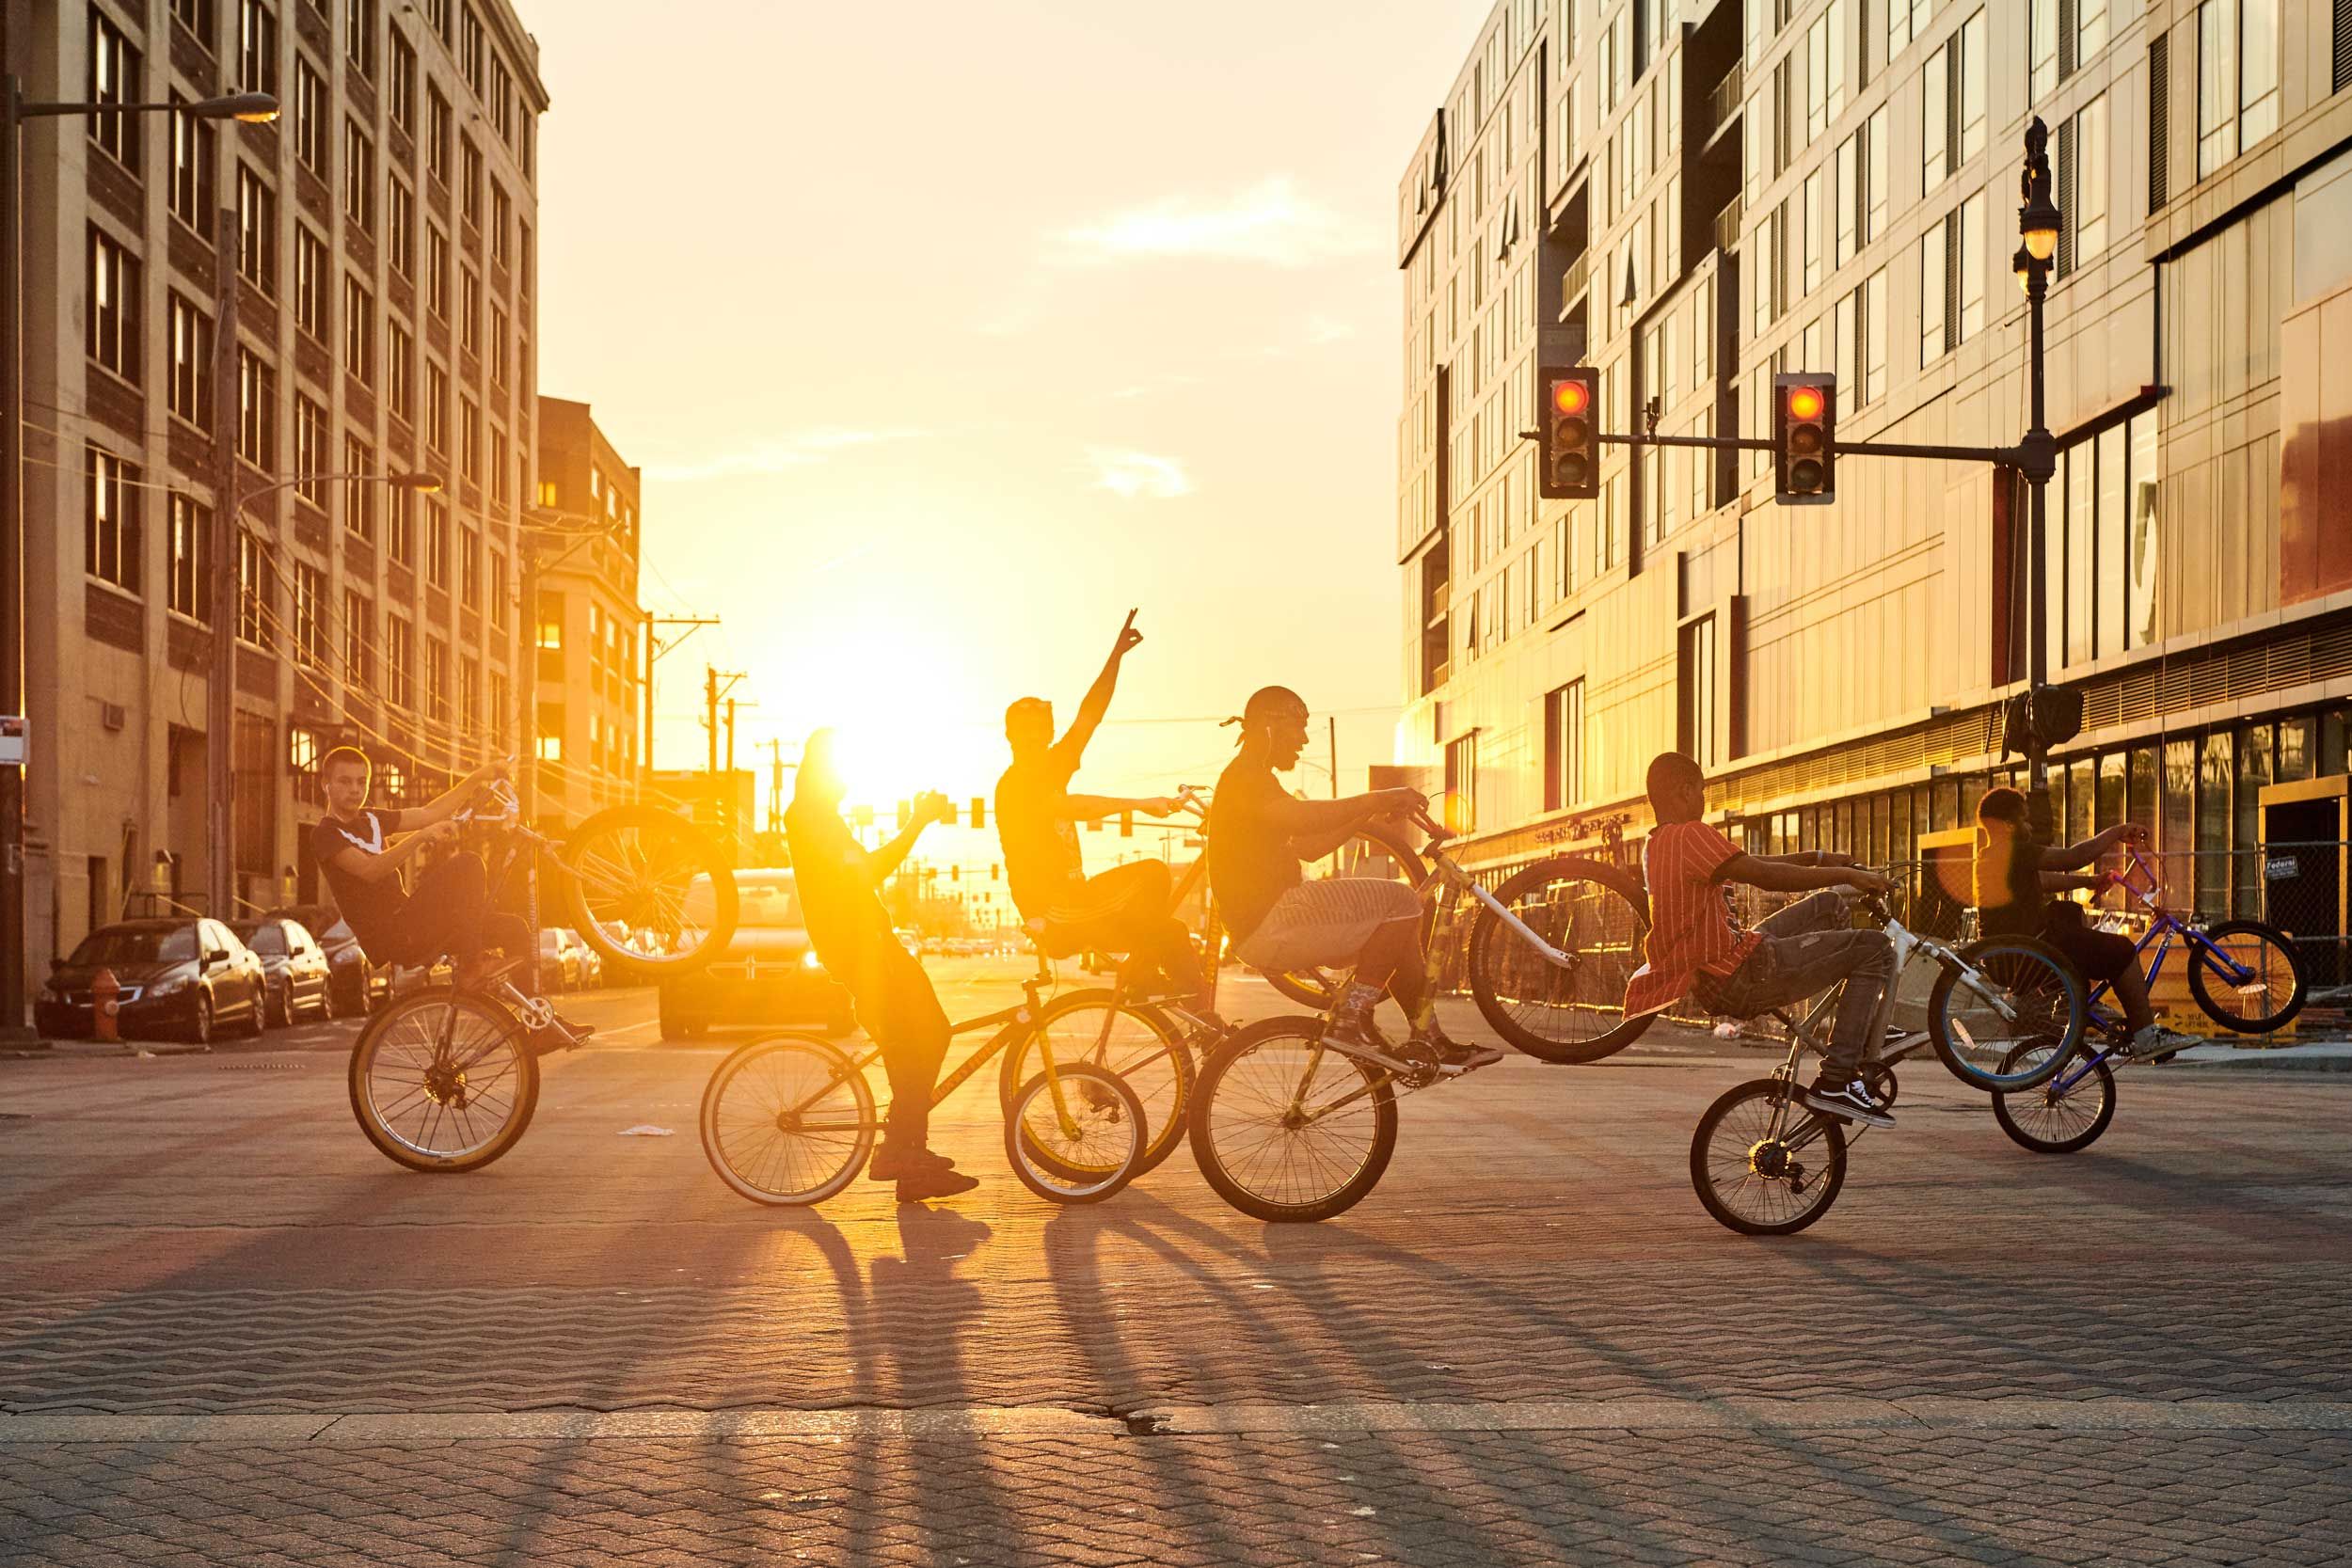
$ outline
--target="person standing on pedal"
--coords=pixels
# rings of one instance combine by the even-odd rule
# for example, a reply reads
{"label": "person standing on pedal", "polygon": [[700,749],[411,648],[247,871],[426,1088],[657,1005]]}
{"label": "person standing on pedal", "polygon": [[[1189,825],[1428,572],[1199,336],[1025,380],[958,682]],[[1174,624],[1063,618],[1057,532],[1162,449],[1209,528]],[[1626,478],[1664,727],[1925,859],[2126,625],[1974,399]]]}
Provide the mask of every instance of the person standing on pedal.
{"label": "person standing on pedal", "polygon": [[1285,687],[1267,687],[1250,696],[1240,718],[1239,753],[1221,774],[1212,803],[1207,837],[1211,884],[1233,938],[1236,957],[1267,973],[1353,966],[1355,975],[1331,1014],[1328,1035],[1401,1072],[1415,1065],[1392,1053],[1374,1029],[1372,1012],[1384,992],[1393,996],[1410,1022],[1410,1045],[1434,1056],[1443,1069],[1455,1074],[1502,1059],[1502,1049],[1454,1042],[1438,1027],[1421,942],[1422,906],[1414,889],[1401,881],[1366,877],[1303,880],[1299,863],[1329,855],[1374,819],[1419,811],[1426,804],[1420,792],[1399,787],[1325,802],[1296,800],[1275,776],[1296,766],[1308,740],[1309,709],[1301,698]]}
{"label": "person standing on pedal", "polygon": [[949,1044],[951,1025],[920,962],[899,944],[878,892],[904,860],[930,820],[952,820],[953,807],[935,793],[918,798],[909,828],[870,854],[858,844],[838,812],[845,790],[835,761],[834,731],[819,728],[805,742],[793,799],[784,816],[797,889],[812,947],[826,969],[850,991],[859,1023],[882,1050],[892,1093],[883,1136],[867,1168],[869,1180],[894,1181],[900,1202],[946,1197],[976,1188],[977,1180],[954,1170],[952,1159],[928,1148],[929,1116],[939,1071]]}
{"label": "person standing on pedal", "polygon": [[1045,698],[1023,697],[1006,710],[1005,732],[1013,755],[995,790],[997,824],[1010,896],[1046,951],[1057,955],[1091,949],[1127,953],[1133,978],[1178,996],[1197,1028],[1224,1032],[1209,1008],[1208,988],[1184,925],[1171,913],[1172,880],[1166,862],[1146,858],[1087,878],[1075,829],[1078,822],[1136,811],[1165,818],[1182,806],[1176,797],[1129,798],[1071,794],[1068,787],[1112,701],[1122,660],[1143,640],[1131,610],[1104,666],[1084,697],[1068,731],[1056,740],[1054,706]]}
{"label": "person standing on pedal", "polygon": [[1772,915],[1754,932],[1738,929],[1723,894],[1724,883],[1740,883],[1775,892],[1847,889],[1877,895],[1892,891],[1889,879],[1826,850],[1786,857],[1755,856],[1740,850],[1719,830],[1705,822],[1705,778],[1698,762],[1683,752],[1657,754],[1646,772],[1647,792],[1657,825],[1645,847],[1643,866],[1652,911],[1646,962],[1629,978],[1624,1010],[1627,1018],[1661,1011],[1687,995],[1712,1013],[1743,1019],[1805,999],[1844,982],[1830,1045],[1815,1084],[1802,1091],[1803,1102],[1816,1111],[1874,1127],[1892,1128],[1896,1120],[1863,1084],[1860,1069],[1882,999],[1895,974],[1894,950],[1883,931],[1852,928],[1847,897],[1823,890]]}

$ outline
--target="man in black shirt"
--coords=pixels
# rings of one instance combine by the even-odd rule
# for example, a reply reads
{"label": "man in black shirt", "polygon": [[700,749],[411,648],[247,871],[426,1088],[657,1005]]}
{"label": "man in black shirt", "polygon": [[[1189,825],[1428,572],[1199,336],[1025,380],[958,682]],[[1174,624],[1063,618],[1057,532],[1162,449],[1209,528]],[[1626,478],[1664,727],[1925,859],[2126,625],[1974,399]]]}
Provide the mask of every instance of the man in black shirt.
{"label": "man in black shirt", "polygon": [[410,893],[402,891],[400,869],[424,848],[454,841],[459,831],[453,818],[508,773],[504,758],[485,763],[425,806],[388,811],[366,807],[373,766],[363,751],[338,746],[319,762],[328,811],[313,828],[313,848],[340,911],[368,958],[378,964],[426,965],[447,955],[461,987],[481,986],[499,966],[489,950],[501,951],[509,964],[530,957],[532,938],[523,920],[490,909],[487,870],[482,856],[471,852],[451,853],[424,871]]}
{"label": "man in black shirt", "polygon": [[1374,818],[1418,811],[1425,804],[1419,792],[1400,787],[1330,801],[1300,800],[1282,788],[1275,773],[1295,767],[1308,739],[1308,708],[1288,688],[1269,687],[1251,695],[1241,718],[1240,753],[1223,772],[1214,796],[1208,836],[1211,883],[1242,959],[1260,970],[1277,974],[1310,968],[1355,966],[1355,976],[1331,1014],[1330,1034],[1400,1071],[1410,1064],[1389,1053],[1372,1026],[1372,1010],[1385,990],[1393,995],[1410,1022],[1412,1043],[1432,1053],[1446,1070],[1457,1073],[1502,1059],[1502,1050],[1452,1042],[1437,1022],[1420,942],[1421,902],[1410,886],[1385,879],[1336,878],[1305,883],[1298,864],[1330,854]]}
{"label": "man in black shirt", "polygon": [[803,919],[818,958],[851,993],[859,1023],[881,1048],[892,1092],[885,1131],[867,1170],[869,1180],[895,1181],[901,1202],[948,1196],[976,1188],[977,1180],[952,1169],[953,1160],[927,1148],[929,1112],[952,1028],[920,963],[900,945],[878,893],[932,819],[952,820],[953,807],[935,793],[919,798],[911,827],[872,854],[862,849],[838,814],[845,788],[836,768],[833,731],[821,728],[808,737],[798,771],[795,796],[786,814],[786,828]]}
{"label": "man in black shirt", "polygon": [[1089,949],[1129,953],[1138,977],[1157,970],[1163,985],[1195,1007],[1206,1009],[1205,983],[1185,927],[1171,912],[1172,883],[1167,863],[1150,858],[1086,877],[1074,824],[1133,811],[1165,818],[1181,806],[1177,797],[1128,798],[1071,794],[1067,788],[1111,702],[1123,657],[1142,641],[1132,610],[1104,665],[1084,698],[1069,730],[1056,741],[1053,705],[1043,698],[1025,697],[1008,707],[1004,726],[1014,758],[998,782],[994,804],[1011,897],[1046,952],[1059,956]]}

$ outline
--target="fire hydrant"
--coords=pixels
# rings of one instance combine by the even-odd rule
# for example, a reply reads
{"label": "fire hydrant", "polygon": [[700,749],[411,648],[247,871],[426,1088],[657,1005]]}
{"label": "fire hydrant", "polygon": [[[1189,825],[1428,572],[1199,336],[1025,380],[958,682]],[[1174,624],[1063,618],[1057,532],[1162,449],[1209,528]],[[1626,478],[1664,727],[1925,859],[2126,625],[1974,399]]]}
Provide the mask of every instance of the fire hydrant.
{"label": "fire hydrant", "polygon": [[115,1041],[120,1038],[118,1026],[119,998],[121,987],[110,968],[101,968],[94,974],[91,985],[94,1020],[94,1038],[103,1041]]}

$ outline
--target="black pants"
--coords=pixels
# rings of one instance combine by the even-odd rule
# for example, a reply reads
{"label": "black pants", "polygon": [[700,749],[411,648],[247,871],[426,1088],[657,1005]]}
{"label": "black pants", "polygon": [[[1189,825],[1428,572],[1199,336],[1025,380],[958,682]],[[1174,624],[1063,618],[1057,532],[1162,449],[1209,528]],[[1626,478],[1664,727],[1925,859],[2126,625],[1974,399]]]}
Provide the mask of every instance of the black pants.
{"label": "black pants", "polygon": [[935,1086],[949,1043],[951,1025],[923,968],[893,942],[864,966],[851,989],[858,1023],[881,1049],[892,1094],[883,1140],[892,1147],[917,1149],[927,1147],[929,1117]]}
{"label": "black pants", "polygon": [[479,853],[453,852],[422,874],[399,916],[386,952],[368,955],[378,962],[424,966],[444,956],[462,968],[486,948],[499,948],[511,957],[532,955],[532,935],[521,917],[490,909],[487,867]]}
{"label": "black pants", "polygon": [[1168,865],[1159,860],[1146,860],[1117,867],[1089,879],[1046,912],[1043,943],[1048,953],[1065,955],[1090,949],[1129,954],[1145,974],[1155,968],[1174,990],[1192,996],[1202,989],[1203,981],[1187,929],[1171,912],[1172,882]]}

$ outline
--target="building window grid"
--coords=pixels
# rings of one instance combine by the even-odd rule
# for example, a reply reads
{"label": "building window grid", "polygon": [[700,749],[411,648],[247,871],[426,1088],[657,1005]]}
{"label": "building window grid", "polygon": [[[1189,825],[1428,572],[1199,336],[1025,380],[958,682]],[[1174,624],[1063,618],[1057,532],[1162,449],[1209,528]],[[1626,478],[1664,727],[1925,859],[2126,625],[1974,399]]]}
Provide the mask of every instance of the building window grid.
{"label": "building window grid", "polygon": [[239,420],[239,457],[267,474],[277,468],[277,390],[275,369],[241,345],[238,349],[240,397]]}
{"label": "building window grid", "polygon": [[356,273],[345,273],[343,296],[344,336],[344,362],[346,371],[363,386],[373,388],[375,383],[374,339],[374,308],[373,296]]}
{"label": "building window grid", "polygon": [[325,80],[304,56],[296,53],[294,72],[294,143],[297,162],[324,182],[330,173],[328,99]]}
{"label": "building window grid", "polygon": [[2201,181],[2277,131],[2280,123],[2280,40],[2279,0],[2206,0],[2198,9],[2197,178]]}
{"label": "building window grid", "polygon": [[274,613],[270,587],[277,575],[270,547],[250,530],[241,530],[238,538],[238,618],[235,635],[240,641],[263,651],[272,651],[275,645]]}
{"label": "building window grid", "polygon": [[276,297],[277,234],[275,192],[254,169],[240,162],[237,178],[240,233],[239,275],[267,297]]}
{"label": "building window grid", "polygon": [[[217,128],[186,113],[175,112],[169,116],[171,167],[167,207],[173,216],[211,243],[216,198],[218,135]],[[169,101],[185,104],[186,98],[174,88]]]}
{"label": "building window grid", "polygon": [[345,119],[343,185],[344,214],[360,232],[372,235],[375,232],[375,177],[373,143],[357,120]]}
{"label": "building window grid", "polygon": [[168,499],[168,554],[167,610],[207,626],[211,617],[211,510],[176,490]]}
{"label": "building window grid", "polygon": [[88,324],[87,351],[89,360],[133,386],[140,385],[144,345],[141,330],[141,267],[138,259],[124,245],[94,224],[87,230]]}
{"label": "building window grid", "polygon": [[135,595],[142,592],[144,488],[137,466],[92,442],[85,447],[86,570],[88,576]]}
{"label": "building window grid", "polygon": [[278,88],[278,25],[274,7],[266,0],[241,0],[239,14],[239,79],[241,90],[277,95]]}
{"label": "building window grid", "polygon": [[[124,105],[137,101],[140,94],[140,53],[123,31],[96,4],[88,7],[90,35],[87,86],[90,103]],[[90,143],[135,177],[140,175],[142,121],[135,113],[91,113],[87,118]]]}
{"label": "building window grid", "polygon": [[346,435],[343,449],[343,469],[353,477],[344,485],[344,525],[347,531],[361,539],[371,541],[374,540],[378,485],[366,477],[375,473],[375,458],[373,449],[358,436]]}
{"label": "building window grid", "polygon": [[167,298],[167,349],[169,356],[169,381],[167,399],[167,412],[209,434],[213,423],[213,323],[193,303],[174,290]]}
{"label": "building window grid", "polygon": [[324,572],[307,562],[296,562],[293,585],[293,600],[295,660],[310,669],[325,669],[326,660],[327,640],[326,606],[328,581]]}

